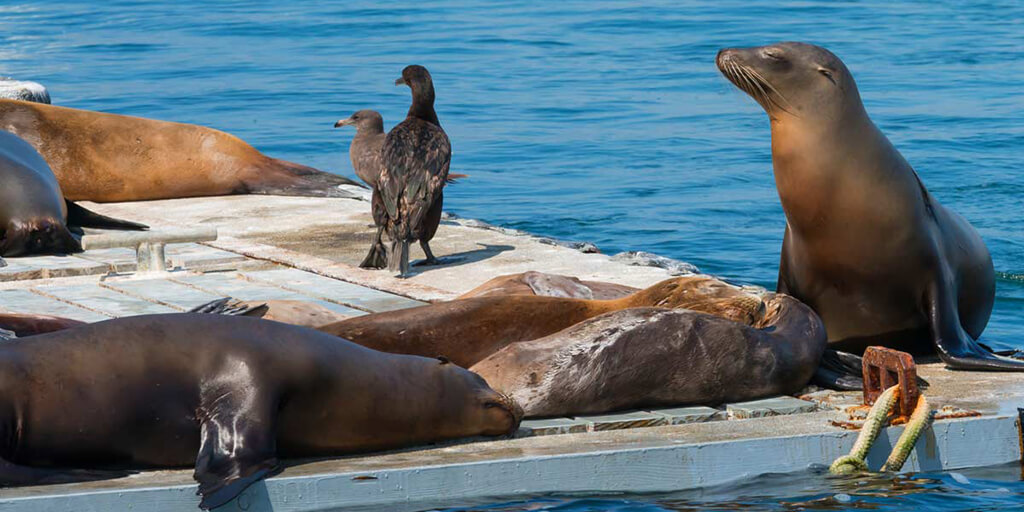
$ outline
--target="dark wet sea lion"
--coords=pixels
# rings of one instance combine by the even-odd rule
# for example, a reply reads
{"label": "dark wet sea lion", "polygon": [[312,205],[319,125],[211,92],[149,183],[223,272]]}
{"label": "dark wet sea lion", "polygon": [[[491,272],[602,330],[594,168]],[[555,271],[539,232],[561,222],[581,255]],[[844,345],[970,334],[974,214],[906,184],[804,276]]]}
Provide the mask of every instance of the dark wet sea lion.
{"label": "dark wet sea lion", "polygon": [[995,356],[976,342],[988,322],[994,299],[994,273],[991,258],[982,239],[966,220],[937,202],[908,163],[869,118],[863,106],[854,79],[841,60],[827,50],[807,44],[790,42],[752,48],[722,50],[717,57],[718,68],[736,85],[756,99],[770,116],[773,164],[777,187],[787,221],[780,264],[778,291],[792,295],[812,307],[823,318],[832,347],[859,352],[869,345],[884,345],[917,353],[937,353],[950,368],[978,370],[1024,370],[1024,362]]}
{"label": "dark wet sea lion", "polygon": [[312,330],[253,318],[194,314],[170,314],[122,318],[0,344],[0,485],[22,485],[76,479],[59,468],[149,468],[194,466],[204,509],[224,504],[254,482],[276,472],[279,458],[322,456],[371,451],[476,435],[507,435],[517,428],[522,411],[508,398],[492,390],[479,376],[445,361],[379,352]]}
{"label": "dark wet sea lion", "polygon": [[764,314],[764,306],[759,297],[723,282],[706,276],[690,276],[667,280],[621,299],[600,301],[558,297],[530,296],[483,296],[357,317],[320,327],[323,331],[381,351],[429,356],[445,356],[460,366],[469,367],[511,343],[541,338],[601,314],[636,307],[684,308],[705,312],[748,323]]}
{"label": "dark wet sea lion", "polygon": [[604,413],[617,410],[687,404],[716,405],[727,402],[742,401],[798,392],[809,381],[828,342],[821,320],[804,304],[786,295],[771,294],[765,297],[766,315],[749,324],[688,310],[655,308],[632,308],[604,314],[540,339],[512,343],[472,367],[496,389],[512,396],[523,408],[527,416],[557,416]]}
{"label": "dark wet sea lion", "polygon": [[[410,242],[418,240],[426,256],[422,264],[433,264],[437,262],[428,244],[435,234],[441,219],[443,204],[443,188],[446,184],[451,156],[450,141],[441,126],[434,108],[435,92],[430,74],[423,66],[413,65],[406,67],[394,84],[410,86],[412,94],[412,103],[405,119],[391,130],[385,139],[381,155],[383,165],[377,186],[373,190],[372,207],[375,220],[379,217],[392,245],[387,264],[391,270],[398,270],[403,277],[408,274]],[[375,258],[372,252],[363,263],[379,263],[379,258]]]}
{"label": "dark wet sea lion", "polygon": [[147,229],[144,225],[103,216],[90,211],[65,199],[61,187],[43,157],[28,142],[13,134],[0,129],[0,228],[0,256],[16,256],[36,254],[65,254],[83,251],[80,242],[73,234],[72,229],[81,234],[80,227],[89,227],[138,230]]}
{"label": "dark wet sea lion", "polygon": [[522,273],[500,276],[488,281],[458,297],[459,299],[484,296],[527,295],[562,297],[603,300],[617,299],[639,291],[639,289],[629,286],[612,283],[592,281],[583,281],[575,277],[530,271]]}
{"label": "dark wet sea lion", "polygon": [[163,199],[238,194],[263,194],[332,197],[356,197],[352,193],[339,189],[340,185],[359,185],[354,181],[301,165],[268,157],[235,136],[206,127],[12,100],[0,99],[0,129],[13,132],[32,144],[48,162],[68,199],[107,202]]}

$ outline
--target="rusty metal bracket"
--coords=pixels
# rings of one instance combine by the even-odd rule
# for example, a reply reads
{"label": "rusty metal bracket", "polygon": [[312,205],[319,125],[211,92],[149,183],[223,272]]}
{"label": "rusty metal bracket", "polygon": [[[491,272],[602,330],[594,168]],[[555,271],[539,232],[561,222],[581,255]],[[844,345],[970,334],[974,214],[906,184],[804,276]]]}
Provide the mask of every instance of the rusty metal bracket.
{"label": "rusty metal bracket", "polygon": [[916,365],[911,354],[883,347],[873,346],[867,348],[863,356],[863,387],[864,405],[872,405],[885,389],[899,384],[899,399],[893,414],[898,417],[909,417],[913,411],[920,393],[917,384]]}

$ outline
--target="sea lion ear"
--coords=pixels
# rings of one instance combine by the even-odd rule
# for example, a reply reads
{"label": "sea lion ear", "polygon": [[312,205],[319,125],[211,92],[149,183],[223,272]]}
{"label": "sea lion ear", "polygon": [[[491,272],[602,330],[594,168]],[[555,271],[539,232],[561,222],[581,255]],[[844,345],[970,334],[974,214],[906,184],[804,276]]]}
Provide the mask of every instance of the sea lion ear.
{"label": "sea lion ear", "polygon": [[438,356],[435,358],[439,360],[441,365],[450,364],[451,362],[447,357],[443,356]]}

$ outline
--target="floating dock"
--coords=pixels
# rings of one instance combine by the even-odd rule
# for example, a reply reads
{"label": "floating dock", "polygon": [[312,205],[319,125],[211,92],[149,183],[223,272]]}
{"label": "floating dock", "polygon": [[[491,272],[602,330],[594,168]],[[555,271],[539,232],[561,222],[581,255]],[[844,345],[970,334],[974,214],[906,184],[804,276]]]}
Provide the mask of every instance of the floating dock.
{"label": "floating dock", "polygon": [[[356,269],[369,244],[373,226],[366,201],[258,196],[235,196],[87,206],[105,214],[143,222],[158,230],[217,229],[217,240],[170,244],[166,246],[167,273],[141,272],[135,248],[123,247],[98,249],[67,257],[10,258],[0,273],[0,310],[53,314],[90,322],[127,315],[181,311],[226,295],[243,300],[291,299],[314,302],[342,317],[409,307],[452,298],[498,275],[534,270],[644,287],[671,276],[668,268],[632,265],[630,259],[583,251],[566,244],[459,218],[445,219],[432,246],[445,265],[417,269],[411,279],[397,280],[387,272]],[[353,510],[419,510],[477,502],[481,500],[552,493],[663,492],[722,484],[763,474],[796,472],[826,464],[849,451],[858,433],[841,427],[850,419],[845,409],[859,401],[859,393],[811,392],[801,397],[780,397],[719,407],[684,407],[526,421],[513,439],[473,440],[377,454],[310,461],[288,461],[282,474],[254,485],[220,510],[272,511]],[[918,373],[932,384],[924,393],[945,416],[921,437],[904,471],[947,470],[1005,463],[1022,459],[1017,406],[1024,406],[1024,376],[1017,374],[946,371],[940,364],[924,364]],[[0,511],[192,511],[199,504],[190,470],[141,472],[124,478],[79,484],[0,489]],[[886,428],[867,459],[872,469],[881,466],[903,427]]]}

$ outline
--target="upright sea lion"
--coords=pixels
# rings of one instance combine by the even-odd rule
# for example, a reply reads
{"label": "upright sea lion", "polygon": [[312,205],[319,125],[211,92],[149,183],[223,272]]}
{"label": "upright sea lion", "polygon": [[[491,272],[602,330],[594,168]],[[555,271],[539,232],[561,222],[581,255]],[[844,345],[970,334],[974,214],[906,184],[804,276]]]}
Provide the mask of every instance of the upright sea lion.
{"label": "upright sea lion", "polygon": [[76,478],[59,468],[88,467],[150,468],[194,466],[204,509],[226,504],[252,483],[277,471],[279,458],[324,456],[386,449],[476,435],[496,436],[509,434],[517,428],[522,412],[512,400],[492,390],[480,376],[445,361],[377,352],[313,330],[253,318],[194,314],[176,314],[127,317],[0,344],[0,486],[28,485]]}
{"label": "upright sea lion", "polygon": [[381,351],[430,356],[445,356],[460,366],[469,367],[510,343],[541,338],[601,314],[630,308],[645,307],[685,308],[748,323],[764,315],[764,305],[759,297],[716,279],[705,276],[689,276],[667,280],[623,298],[612,300],[591,300],[557,297],[531,296],[483,296],[357,317],[320,327],[323,331]]}
{"label": "upright sea lion", "polygon": [[[403,277],[408,274],[410,242],[418,240],[426,256],[422,264],[438,263],[428,244],[436,232],[443,210],[443,188],[447,181],[451,155],[451,145],[434,109],[435,94],[431,76],[424,66],[412,65],[403,69],[402,75],[394,84],[410,86],[412,94],[412,103],[405,119],[391,130],[385,139],[381,155],[383,167],[372,197],[373,216],[382,219],[384,228],[392,242],[388,263],[390,270],[398,270]],[[372,249],[364,263],[371,262],[375,258]]]}
{"label": "upright sea lion", "polygon": [[883,345],[919,353],[936,352],[950,368],[980,370],[1024,370],[1024,362],[993,355],[976,343],[991,314],[995,292],[993,264],[984,242],[967,221],[938,203],[909,164],[867,116],[852,75],[840,59],[824,48],[802,43],[786,42],[762,47],[720,50],[716,65],[728,79],[759,102],[771,119],[772,155],[776,183],[787,221],[781,257],[778,289],[808,304],[822,317],[834,348],[859,351],[869,345]]}
{"label": "upright sea lion", "polygon": [[789,296],[772,294],[765,297],[767,313],[750,324],[687,310],[656,308],[634,308],[604,314],[540,339],[512,343],[471,367],[496,389],[512,396],[524,409],[526,416],[558,416],[601,413],[632,408],[689,404],[714,405],[798,392],[809,381],[828,343],[823,324],[809,308]]}
{"label": "upright sea lion", "polygon": [[144,225],[103,216],[90,211],[65,199],[62,189],[46,161],[30,144],[13,134],[0,129],[0,228],[0,257],[48,253],[65,254],[83,251],[80,242],[73,234],[72,229],[81,235],[80,227],[88,227],[137,230],[146,229]]}
{"label": "upright sea lion", "polygon": [[339,185],[360,185],[350,179],[326,173],[306,166],[268,157],[235,136],[206,127],[12,100],[0,99],[0,129],[11,131],[28,141],[45,157],[68,199],[107,202],[147,200],[238,194],[262,194],[330,197],[356,197],[351,193],[340,189]]}
{"label": "upright sea lion", "polygon": [[529,295],[605,300],[618,299],[640,290],[629,286],[612,283],[592,281],[583,281],[575,277],[558,275],[532,271],[522,273],[500,276],[488,281],[458,297],[459,299],[484,296]]}

